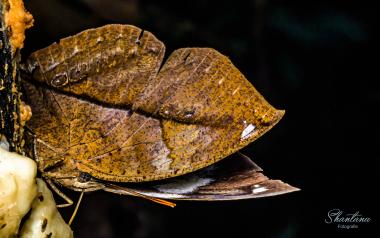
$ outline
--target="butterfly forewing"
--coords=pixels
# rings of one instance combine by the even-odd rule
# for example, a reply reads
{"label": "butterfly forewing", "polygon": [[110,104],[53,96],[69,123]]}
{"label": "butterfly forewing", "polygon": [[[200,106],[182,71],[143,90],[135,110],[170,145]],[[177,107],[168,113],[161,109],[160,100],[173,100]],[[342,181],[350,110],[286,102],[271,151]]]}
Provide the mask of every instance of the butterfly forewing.
{"label": "butterfly forewing", "polygon": [[187,48],[174,51],[160,70],[165,46],[150,33],[129,25],[109,25],[104,27],[85,31],[32,54],[27,62],[33,78],[31,83],[25,83],[27,97],[34,113],[29,126],[40,140],[37,149],[42,161],[51,159],[51,156],[64,160],[56,171],[67,171],[86,172],[96,178],[110,181],[129,182],[158,180],[186,174],[212,164],[239,150],[266,132],[281,119],[283,112],[275,109],[265,100],[231,62],[227,57],[210,48]]}

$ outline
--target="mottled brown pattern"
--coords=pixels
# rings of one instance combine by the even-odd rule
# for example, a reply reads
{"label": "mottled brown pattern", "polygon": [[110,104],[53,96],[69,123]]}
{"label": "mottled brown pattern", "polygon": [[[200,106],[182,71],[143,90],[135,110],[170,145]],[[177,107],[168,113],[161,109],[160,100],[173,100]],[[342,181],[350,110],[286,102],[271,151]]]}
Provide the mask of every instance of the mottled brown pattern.
{"label": "mottled brown pattern", "polygon": [[[95,29],[91,29],[64,39],[32,54],[26,62],[32,76],[32,83],[25,83],[26,95],[34,115],[28,125],[39,139],[36,143],[36,152],[40,169],[60,183],[71,188],[88,188],[87,182],[79,183],[77,177],[80,172],[85,172],[98,179],[121,182],[136,182],[157,180],[182,175],[200,169],[216,162],[237,151],[253,141],[271,128],[280,120],[284,113],[272,107],[256,90],[231,62],[227,57],[210,48],[185,48],[174,51],[161,69],[165,46],[150,33],[133,26],[123,25],[108,25]],[[59,162],[59,166],[48,167]]]}

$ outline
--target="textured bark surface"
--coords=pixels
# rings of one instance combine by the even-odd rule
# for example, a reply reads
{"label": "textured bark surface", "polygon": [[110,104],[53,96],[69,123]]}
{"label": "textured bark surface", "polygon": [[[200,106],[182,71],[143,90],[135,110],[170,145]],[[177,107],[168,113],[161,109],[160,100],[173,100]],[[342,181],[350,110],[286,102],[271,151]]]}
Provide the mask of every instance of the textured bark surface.
{"label": "textured bark surface", "polygon": [[3,135],[7,140],[11,151],[15,151],[19,153],[23,153],[23,141],[22,143],[23,128],[20,113],[21,102],[19,88],[20,83],[18,71],[18,63],[20,59],[19,51],[11,43],[10,35],[11,37],[10,28],[11,27],[6,24],[5,17],[7,11],[10,11],[10,7],[8,1],[2,1],[0,3],[0,46],[0,136]]}
{"label": "textured bark surface", "polygon": [[97,29],[91,29],[64,39],[32,54],[26,62],[32,79],[24,84],[27,100],[30,104],[35,115],[28,124],[37,137],[35,155],[41,171],[67,187],[95,189],[88,181],[83,181],[81,174],[87,173],[98,179],[121,182],[133,182],[157,180],[182,175],[210,165],[237,151],[262,135],[280,120],[284,112],[274,108],[264,99],[227,58],[216,51],[208,48],[185,48],[174,51],[161,68],[165,46],[150,33],[130,25],[108,25]]}

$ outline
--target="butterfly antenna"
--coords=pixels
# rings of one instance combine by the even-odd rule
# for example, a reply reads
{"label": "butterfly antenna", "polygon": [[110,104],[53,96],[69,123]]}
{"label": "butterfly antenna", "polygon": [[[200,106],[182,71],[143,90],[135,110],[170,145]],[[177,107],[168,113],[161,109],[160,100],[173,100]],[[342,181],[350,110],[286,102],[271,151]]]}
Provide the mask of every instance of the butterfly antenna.
{"label": "butterfly antenna", "polygon": [[82,191],[76,205],[72,215],[68,223],[68,224],[70,227],[77,213],[81,202],[84,194],[84,192]]}
{"label": "butterfly antenna", "polygon": [[118,186],[114,184],[107,183],[106,186],[107,187],[111,189],[124,191],[125,192],[131,195],[143,198],[154,202],[160,204],[174,208],[176,205],[176,204],[162,199],[156,198],[139,193],[131,189],[119,186]]}

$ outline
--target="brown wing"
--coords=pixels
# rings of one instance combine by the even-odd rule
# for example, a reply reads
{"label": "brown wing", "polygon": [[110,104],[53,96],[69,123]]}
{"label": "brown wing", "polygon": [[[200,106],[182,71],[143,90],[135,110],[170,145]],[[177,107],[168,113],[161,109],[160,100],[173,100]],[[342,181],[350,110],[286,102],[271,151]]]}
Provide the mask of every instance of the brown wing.
{"label": "brown wing", "polygon": [[[75,164],[80,171],[87,172],[97,178],[113,181],[128,182],[156,180],[180,175],[200,169],[228,156],[253,141],[272,127],[280,120],[284,112],[277,110],[270,105],[265,100],[226,57],[211,48],[187,48],[174,51],[157,75],[163,55],[164,47],[150,32],[145,32],[139,37],[141,30],[133,26],[110,25],[83,32],[32,54],[28,61],[28,66],[32,70],[34,80],[47,84],[50,88],[37,86],[34,90],[27,90],[35,115],[40,113],[49,115],[31,118],[30,126],[46,143],[58,148],[55,156],[61,156]],[[39,94],[45,95],[43,105],[38,100]],[[63,127],[54,131],[50,129],[57,127],[57,120]],[[53,120],[51,115],[59,115]]]}
{"label": "brown wing", "polygon": [[157,73],[161,64],[165,51],[165,46],[150,33],[130,25],[108,25],[98,28],[84,31],[72,37],[62,39],[59,44],[55,43],[32,54],[27,61],[27,66],[33,74],[33,79],[53,87],[60,88],[61,90],[102,102],[107,103],[121,105],[131,105],[137,96]]}

